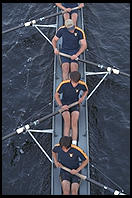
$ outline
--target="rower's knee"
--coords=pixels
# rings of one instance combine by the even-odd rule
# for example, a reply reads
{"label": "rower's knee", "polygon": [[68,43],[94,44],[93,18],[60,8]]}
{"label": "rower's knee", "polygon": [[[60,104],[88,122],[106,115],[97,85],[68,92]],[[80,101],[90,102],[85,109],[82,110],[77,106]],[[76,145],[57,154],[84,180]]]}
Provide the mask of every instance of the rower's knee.
{"label": "rower's knee", "polygon": [[78,195],[78,191],[79,190],[76,189],[72,190],[72,195]]}
{"label": "rower's knee", "polygon": [[71,65],[71,72],[76,71],[78,71],[78,64],[76,62],[72,62]]}
{"label": "rower's knee", "polygon": [[70,192],[68,191],[63,191],[63,195],[70,195]]}

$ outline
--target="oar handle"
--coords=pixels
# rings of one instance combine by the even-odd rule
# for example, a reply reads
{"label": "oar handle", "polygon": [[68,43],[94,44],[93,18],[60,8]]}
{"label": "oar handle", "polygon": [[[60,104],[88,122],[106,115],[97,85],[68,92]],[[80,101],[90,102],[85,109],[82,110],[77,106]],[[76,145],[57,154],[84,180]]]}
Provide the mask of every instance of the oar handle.
{"label": "oar handle", "polygon": [[82,9],[78,6],[73,8],[70,10]]}
{"label": "oar handle", "polygon": [[77,101],[67,106],[70,108],[80,103]]}
{"label": "oar handle", "polygon": [[[78,7],[71,8],[71,11],[76,10],[81,8],[77,6]],[[67,13],[67,11],[62,11],[62,14]]]}
{"label": "oar handle", "polygon": [[[68,104],[68,108],[70,108],[79,104],[79,102],[77,101],[73,103],[69,105]],[[59,108],[59,112],[62,113],[65,111],[65,110],[61,108],[60,110]]]}
{"label": "oar handle", "polygon": [[69,58],[71,58],[71,55],[66,54],[61,52],[59,52],[59,55]]}
{"label": "oar handle", "polygon": [[[84,180],[86,180],[87,177],[79,173],[76,173],[77,176]],[[64,170],[65,170],[70,173],[71,171],[72,170],[66,167],[62,166],[60,167]]]}

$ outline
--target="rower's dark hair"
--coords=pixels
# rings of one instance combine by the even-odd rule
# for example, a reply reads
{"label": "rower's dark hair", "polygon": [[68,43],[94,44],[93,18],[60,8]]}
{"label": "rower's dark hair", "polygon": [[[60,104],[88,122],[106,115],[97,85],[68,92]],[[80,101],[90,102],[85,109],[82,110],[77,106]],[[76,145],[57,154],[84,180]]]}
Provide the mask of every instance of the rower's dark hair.
{"label": "rower's dark hair", "polygon": [[62,138],[61,136],[59,143],[61,147],[63,146],[67,148],[71,147],[72,141],[72,137],[67,136],[63,136]]}
{"label": "rower's dark hair", "polygon": [[81,74],[77,71],[74,71],[70,73],[70,79],[73,81],[77,83],[80,79],[81,78]]}

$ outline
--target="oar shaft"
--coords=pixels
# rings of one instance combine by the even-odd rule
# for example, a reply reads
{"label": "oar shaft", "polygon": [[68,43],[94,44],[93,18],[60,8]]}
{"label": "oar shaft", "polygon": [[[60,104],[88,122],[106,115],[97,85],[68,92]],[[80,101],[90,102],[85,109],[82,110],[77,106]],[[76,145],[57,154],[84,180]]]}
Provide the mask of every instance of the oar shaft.
{"label": "oar shaft", "polygon": [[116,191],[114,190],[113,189],[106,186],[90,178],[86,178],[85,180],[96,185],[105,189],[113,193]]}
{"label": "oar shaft", "polygon": [[[77,60],[81,62],[85,62],[84,63],[96,66],[102,69],[103,68],[107,70],[107,69],[111,67],[107,67],[105,66],[100,64],[94,63],[90,61],[83,60],[78,58]],[[119,71],[119,69],[113,68],[110,69],[112,70],[114,74],[119,74],[123,75],[127,77],[130,77],[130,75],[124,72]]]}
{"label": "oar shaft", "polygon": [[61,11],[57,13],[56,13],[43,17],[40,18],[36,20],[36,22],[46,20],[44,19],[49,19],[49,18],[63,14],[63,12]]}
{"label": "oar shaft", "polygon": [[[77,58],[77,62],[78,61],[89,64],[99,67],[100,65],[92,62],[90,61],[84,60]],[[68,58],[71,58],[71,55],[66,54],[61,52],[59,52],[59,55],[64,56]]]}
{"label": "oar shaft", "polygon": [[38,124],[49,118],[54,116],[60,113],[59,111],[55,112],[54,112],[46,116],[45,116],[42,118],[36,121],[34,121],[38,123]]}
{"label": "oar shaft", "polygon": [[[93,65],[99,67],[100,65],[96,63],[90,61],[84,60],[78,58],[77,60],[84,63]],[[103,67],[105,68],[104,65]]]}
{"label": "oar shaft", "polygon": [[[30,127],[35,126],[39,124],[45,120],[58,114],[63,112],[64,111],[62,108],[57,111],[43,117],[39,119],[34,121],[35,122],[31,122],[31,123],[19,128],[14,132],[11,133],[3,137],[2,136],[2,141],[5,140],[10,137],[16,134],[19,134],[29,129]],[[68,108],[70,108],[80,103],[78,101],[73,103],[69,105],[68,104]]]}
{"label": "oar shaft", "polygon": [[126,76],[126,77],[130,77],[130,74],[124,73],[125,72],[120,72],[120,74]]}
{"label": "oar shaft", "polygon": [[[21,24],[17,26],[1,32],[3,33],[1,34],[7,33],[12,31],[23,27],[30,26],[33,24],[34,24],[39,21],[44,21],[42,20],[48,19],[52,17],[60,15],[66,13],[66,11],[61,11],[57,13],[56,13],[43,17],[42,17],[38,19],[27,22],[23,24]],[[72,10],[81,9],[78,7],[74,7],[76,8],[72,8]]]}
{"label": "oar shaft", "polygon": [[[115,190],[100,183],[90,178],[86,178],[88,177],[79,173],[75,174],[82,179],[86,181],[94,184],[107,190],[115,194],[116,195],[126,195],[124,193],[120,192],[117,190]],[[66,172],[70,172],[72,170],[66,167],[62,166],[61,167],[62,169],[68,171]]]}
{"label": "oar shaft", "polygon": [[[97,67],[102,69],[103,68],[107,70],[107,71],[111,71],[115,74],[119,74],[123,75],[127,77],[130,77],[130,75],[126,73],[119,71],[120,70],[115,68],[109,67],[107,67],[103,65],[99,64],[89,61],[78,58],[75,60],[88,64],[93,65]],[[59,55],[69,58],[71,58],[71,55],[66,54],[61,52],[59,52]]]}
{"label": "oar shaft", "polygon": [[17,26],[4,31],[2,31],[2,34],[10,32],[17,29],[21,28],[25,26],[26,25],[22,24]]}
{"label": "oar shaft", "polygon": [[87,178],[85,180],[96,185],[105,189],[106,190],[107,190],[116,195],[125,195],[125,194],[117,190],[115,190],[107,186],[105,186],[105,185],[98,182],[90,178],[85,177]]}
{"label": "oar shaft", "polygon": [[[66,11],[61,11],[57,13],[56,13],[43,17],[36,20],[36,22],[46,20],[44,19],[48,19],[52,17],[60,15],[66,13]],[[72,8],[71,10],[81,9],[78,7],[74,7],[76,8]]]}
{"label": "oar shaft", "polygon": [[17,134],[16,130],[15,132],[13,132],[3,137],[2,136],[2,141],[7,139],[11,137],[12,136]]}

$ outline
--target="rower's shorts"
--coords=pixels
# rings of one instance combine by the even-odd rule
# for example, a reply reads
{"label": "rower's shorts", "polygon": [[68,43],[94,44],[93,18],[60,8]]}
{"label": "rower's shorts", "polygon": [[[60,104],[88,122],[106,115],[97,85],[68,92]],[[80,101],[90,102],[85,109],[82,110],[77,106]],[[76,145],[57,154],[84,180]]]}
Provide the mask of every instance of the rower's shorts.
{"label": "rower's shorts", "polygon": [[[68,12],[70,15],[70,19],[71,17],[71,16],[73,13],[77,13],[78,15],[78,9],[74,10],[73,9],[70,13]],[[64,14],[63,13],[63,15],[64,15]]]}
{"label": "rower's shorts", "polygon": [[65,111],[69,111],[71,113],[74,111],[79,111],[80,110],[80,106],[79,105],[75,105],[77,106],[74,106],[70,108],[69,109],[64,111],[65,113]]}
{"label": "rower's shorts", "polygon": [[78,10],[76,9],[77,10],[72,10],[70,13],[71,16],[73,13],[77,13],[78,15]]}
{"label": "rower's shorts", "polygon": [[[74,62],[78,64],[78,61],[76,60],[71,60],[71,58],[68,58],[64,56],[60,56],[61,60],[61,64],[65,63],[69,63]],[[61,48],[60,52],[67,54],[72,56],[72,55],[76,54],[79,50],[80,49],[74,50],[62,50]]]}
{"label": "rower's shorts", "polygon": [[74,106],[70,108],[69,107],[69,112],[72,113],[74,111],[79,111],[80,110],[80,106],[79,105],[75,105],[77,106]]}
{"label": "rower's shorts", "polygon": [[81,180],[82,179],[77,176],[72,174],[70,174],[70,173],[65,171],[65,172],[60,173],[60,181],[63,182],[61,181],[65,180],[69,181],[72,185],[72,183],[76,183],[80,184]]}

